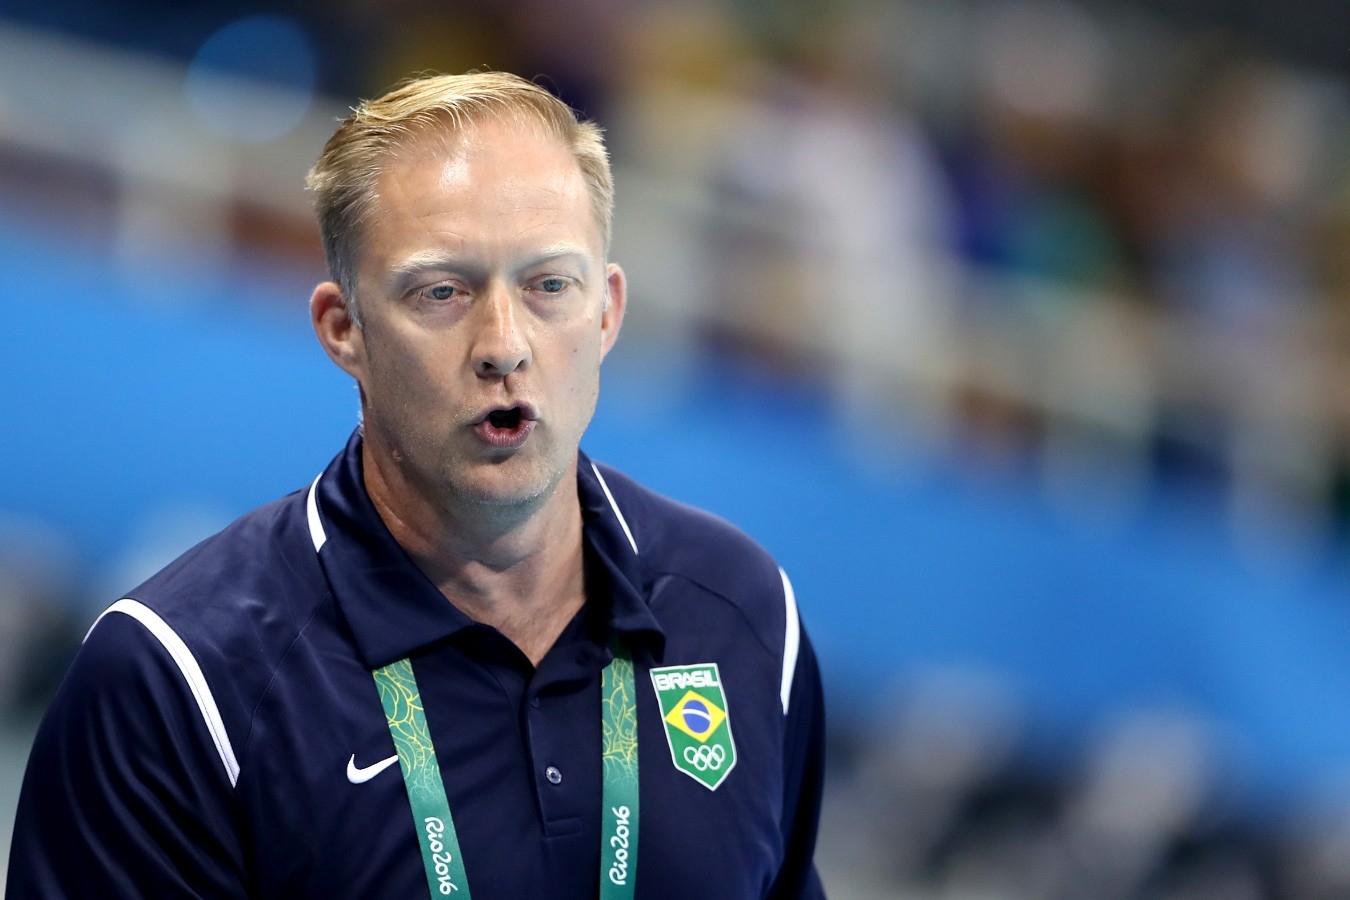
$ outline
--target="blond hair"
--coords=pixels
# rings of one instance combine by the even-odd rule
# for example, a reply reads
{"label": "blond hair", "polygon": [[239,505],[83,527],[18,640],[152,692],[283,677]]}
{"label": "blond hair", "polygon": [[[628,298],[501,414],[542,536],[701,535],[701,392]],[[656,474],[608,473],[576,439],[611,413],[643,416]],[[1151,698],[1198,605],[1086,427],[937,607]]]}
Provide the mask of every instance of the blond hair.
{"label": "blond hair", "polygon": [[329,139],[307,178],[307,186],[313,194],[330,276],[339,285],[354,321],[359,325],[356,273],[363,232],[378,199],[377,183],[385,165],[412,141],[427,135],[460,133],[482,120],[505,119],[542,128],[544,133],[563,142],[572,152],[587,185],[605,253],[610,243],[614,190],[609,161],[600,128],[592,122],[579,120],[573,110],[540,86],[510,73],[479,71],[458,75],[425,75],[408,80],[376,100],[362,101]]}

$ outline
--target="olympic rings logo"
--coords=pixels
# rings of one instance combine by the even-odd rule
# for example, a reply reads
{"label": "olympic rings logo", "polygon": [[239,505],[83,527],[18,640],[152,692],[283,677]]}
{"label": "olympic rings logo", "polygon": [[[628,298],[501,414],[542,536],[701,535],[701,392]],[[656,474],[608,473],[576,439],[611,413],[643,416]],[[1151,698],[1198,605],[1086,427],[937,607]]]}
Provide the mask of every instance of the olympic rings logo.
{"label": "olympic rings logo", "polygon": [[707,746],[707,745],[697,747],[689,746],[684,749],[683,756],[686,762],[700,772],[709,770],[716,771],[720,769],[726,760],[727,754],[726,750],[720,745]]}

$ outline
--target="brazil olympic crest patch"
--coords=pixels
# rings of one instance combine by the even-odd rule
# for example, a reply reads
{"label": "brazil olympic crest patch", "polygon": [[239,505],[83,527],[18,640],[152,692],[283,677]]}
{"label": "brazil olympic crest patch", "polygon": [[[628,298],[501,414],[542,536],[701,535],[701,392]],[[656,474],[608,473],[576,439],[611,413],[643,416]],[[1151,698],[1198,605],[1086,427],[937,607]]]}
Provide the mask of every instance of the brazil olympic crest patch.
{"label": "brazil olympic crest patch", "polygon": [[736,763],[736,752],[726,700],[716,662],[690,665],[655,668],[650,673],[662,715],[674,766],[711,790],[717,790]]}

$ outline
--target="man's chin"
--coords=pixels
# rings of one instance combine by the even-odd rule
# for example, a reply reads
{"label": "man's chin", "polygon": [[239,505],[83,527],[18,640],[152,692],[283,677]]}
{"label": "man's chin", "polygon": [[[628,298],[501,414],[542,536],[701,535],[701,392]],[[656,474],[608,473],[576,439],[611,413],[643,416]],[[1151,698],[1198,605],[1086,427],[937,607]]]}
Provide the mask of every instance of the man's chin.
{"label": "man's chin", "polygon": [[482,468],[466,473],[460,473],[460,477],[453,479],[455,497],[462,502],[479,507],[498,509],[528,508],[538,506],[552,491],[559,479],[557,475],[540,471],[534,466],[512,466],[508,464]]}

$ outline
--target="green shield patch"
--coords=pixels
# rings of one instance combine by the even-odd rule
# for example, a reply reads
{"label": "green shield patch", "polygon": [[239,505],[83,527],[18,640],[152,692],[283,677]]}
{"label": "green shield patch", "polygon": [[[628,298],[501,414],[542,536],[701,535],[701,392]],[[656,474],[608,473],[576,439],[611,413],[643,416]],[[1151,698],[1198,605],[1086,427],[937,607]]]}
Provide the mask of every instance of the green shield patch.
{"label": "green shield patch", "polygon": [[726,700],[716,663],[654,668],[650,673],[660,707],[673,762],[677,768],[711,790],[716,790],[736,764],[736,752]]}

